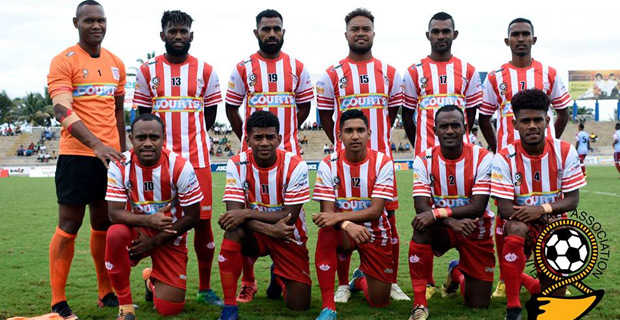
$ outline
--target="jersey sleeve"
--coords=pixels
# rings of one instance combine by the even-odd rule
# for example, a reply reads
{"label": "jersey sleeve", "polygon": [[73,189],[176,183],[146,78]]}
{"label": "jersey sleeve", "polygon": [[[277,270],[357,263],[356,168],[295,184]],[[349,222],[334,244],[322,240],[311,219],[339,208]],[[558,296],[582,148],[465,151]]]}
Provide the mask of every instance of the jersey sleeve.
{"label": "jersey sleeve", "polygon": [[225,99],[226,103],[237,106],[242,106],[243,102],[246,92],[245,83],[239,72],[238,68],[236,66],[232,71],[230,77],[227,88],[226,97]]}
{"label": "jersey sleeve", "polygon": [[403,87],[402,78],[398,72],[399,71],[395,71],[389,96],[388,107],[400,107],[403,103]]}
{"label": "jersey sleeve", "polygon": [[73,89],[72,79],[71,64],[68,57],[63,54],[57,56],[51,61],[49,73],[47,77],[48,91],[51,99],[60,93],[72,93]]}
{"label": "jersey sleeve", "polygon": [[116,161],[110,161],[109,168],[107,174],[107,188],[105,200],[115,202],[127,202],[127,196],[126,189],[124,185],[124,181],[121,169]]}
{"label": "jersey sleeve", "polygon": [[472,195],[491,195],[491,179],[493,163],[493,154],[488,151],[483,157],[479,164],[477,169],[477,173],[474,184],[472,188]]}
{"label": "jersey sleeve", "polygon": [[336,199],[335,194],[333,179],[331,169],[329,164],[325,160],[320,162],[318,169],[314,186],[313,200],[318,201],[324,200],[325,201],[335,202]]}
{"label": "jersey sleeve", "polygon": [[571,144],[564,164],[564,169],[562,175],[562,189],[561,187],[563,193],[570,192],[578,189],[586,185],[586,181],[581,169],[578,153]]}
{"label": "jersey sleeve", "polygon": [[[403,77],[403,102],[404,102],[403,106],[407,108],[415,110],[418,104],[418,93],[416,87],[413,76],[418,73],[413,65],[412,67],[408,68]],[[411,74],[414,73],[414,75]]]}
{"label": "jersey sleeve", "polygon": [[126,80],[126,71],[125,66],[121,59],[115,56],[114,55],[114,60],[115,60],[118,66],[120,78],[119,76],[119,82],[115,91],[115,96],[120,96],[125,95],[126,91],[125,92]]}
{"label": "jersey sleeve", "polygon": [[612,136],[612,138],[614,142],[614,143],[620,140],[620,136],[616,133],[615,132]]}
{"label": "jersey sleeve", "polygon": [[300,161],[291,174],[284,194],[284,205],[289,205],[302,204],[308,202],[310,199],[309,187],[308,168],[307,164],[303,161]]}
{"label": "jersey sleeve", "polygon": [[310,76],[307,70],[304,66],[299,76],[298,85],[295,91],[296,95],[295,94],[295,99],[296,103],[304,103],[311,102],[314,98],[314,94],[311,81]]}
{"label": "jersey sleeve", "polygon": [[203,98],[204,106],[207,107],[213,106],[217,107],[217,104],[222,102],[222,98],[221,93],[219,79],[215,71],[212,67],[209,73],[203,76],[208,76],[208,80],[206,89]]}
{"label": "jersey sleeve", "polygon": [[176,183],[177,187],[177,194],[181,206],[184,207],[190,206],[203,200],[203,194],[199,184],[196,174],[189,161],[187,161],[184,165],[180,172]]}
{"label": "jersey sleeve", "polygon": [[334,110],[335,99],[335,95],[332,81],[328,73],[326,71],[316,84],[317,98],[317,110]]}
{"label": "jersey sleeve", "polygon": [[140,107],[152,108],[152,94],[149,85],[150,79],[146,77],[148,76],[148,65],[144,63],[138,70],[136,77],[136,83],[133,101],[133,103]]}
{"label": "jersey sleeve", "polygon": [[499,109],[499,100],[496,94],[494,85],[494,81],[491,80],[495,78],[493,73],[489,73],[484,82],[482,86],[483,96],[483,100],[481,105],[479,109],[479,112],[484,115],[491,116]]}
{"label": "jersey sleeve", "polygon": [[473,66],[469,65],[470,73],[468,76],[469,80],[467,85],[466,94],[466,108],[471,108],[475,107],[483,102],[483,95],[479,73],[475,69]]}
{"label": "jersey sleeve", "polygon": [[553,108],[557,110],[567,108],[571,101],[571,99],[567,89],[560,76],[555,71],[555,76],[553,80],[554,81],[550,97]]}
{"label": "jersey sleeve", "polygon": [[372,191],[371,198],[381,198],[389,201],[393,201],[394,189],[394,165],[392,160],[387,160],[382,166],[379,172]]}
{"label": "jersey sleeve", "polygon": [[237,167],[232,160],[228,160],[226,171],[226,178],[224,194],[223,199],[224,202],[228,201],[245,203],[245,192],[243,188],[244,181],[241,181],[238,171]]}
{"label": "jersey sleeve", "polygon": [[512,175],[511,170],[509,164],[503,155],[498,153],[493,157],[493,162],[491,176],[491,196],[496,198],[500,198],[510,200],[514,200],[514,185],[512,179]]}
{"label": "jersey sleeve", "polygon": [[426,167],[422,159],[419,155],[415,157],[413,165],[413,197],[422,196],[431,198],[432,192],[430,184],[429,175]]}

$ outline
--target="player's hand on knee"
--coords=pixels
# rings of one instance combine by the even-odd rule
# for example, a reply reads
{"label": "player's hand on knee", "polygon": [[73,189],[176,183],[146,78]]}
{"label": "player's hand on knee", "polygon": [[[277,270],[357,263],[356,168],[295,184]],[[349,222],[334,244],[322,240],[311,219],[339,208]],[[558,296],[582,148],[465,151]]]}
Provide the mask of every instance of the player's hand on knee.
{"label": "player's hand on knee", "polygon": [[432,211],[426,211],[415,216],[412,222],[412,225],[415,230],[424,231],[428,226],[432,225],[435,221],[436,220]]}
{"label": "player's hand on knee", "polygon": [[281,239],[289,240],[294,239],[294,235],[295,227],[294,225],[288,225],[288,223],[291,219],[292,215],[288,214],[287,216],[281,219],[276,223],[272,225],[269,229],[269,233],[268,235],[274,238]]}
{"label": "player's hand on knee", "polygon": [[371,235],[367,228],[363,226],[353,223],[349,223],[344,230],[356,243],[357,244],[362,244],[367,243],[370,241]]}
{"label": "player's hand on knee", "polygon": [[510,219],[513,220],[518,220],[523,222],[528,223],[538,220],[544,214],[544,210],[542,206],[513,206],[515,211]]}
{"label": "player's hand on knee", "polygon": [[455,219],[450,222],[449,226],[456,232],[461,234],[466,237],[468,236],[477,229],[477,224],[479,220],[478,218],[474,219],[474,220],[466,218],[462,219]]}
{"label": "player's hand on knee", "polygon": [[153,238],[145,235],[138,229],[138,238],[132,240],[132,245],[129,249],[129,254],[132,259],[138,258],[142,257],[153,250],[156,246]]}
{"label": "player's hand on knee", "polygon": [[126,157],[121,153],[112,148],[107,146],[102,143],[98,144],[93,150],[95,156],[101,160],[106,168],[109,168],[108,162],[116,160],[119,161],[123,161]]}
{"label": "player's hand on knee", "polygon": [[338,223],[342,222],[341,217],[343,215],[333,212],[321,212],[319,213],[313,214],[313,222],[319,227],[331,227],[337,224]]}
{"label": "player's hand on knee", "polygon": [[171,208],[173,204],[169,203],[167,205],[161,208],[154,214],[149,217],[149,228],[157,231],[175,234],[177,233],[176,230],[172,230],[172,217],[164,215],[166,211],[167,213]]}
{"label": "player's hand on knee", "polygon": [[240,210],[230,210],[221,215],[218,222],[220,226],[223,230],[231,230],[239,226],[244,223],[247,218],[247,211],[244,209]]}

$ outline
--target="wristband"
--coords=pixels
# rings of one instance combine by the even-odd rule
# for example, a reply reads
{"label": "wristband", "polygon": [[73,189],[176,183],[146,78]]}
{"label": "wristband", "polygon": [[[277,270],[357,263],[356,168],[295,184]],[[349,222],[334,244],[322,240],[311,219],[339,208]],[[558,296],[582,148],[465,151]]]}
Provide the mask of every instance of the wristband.
{"label": "wristband", "polygon": [[352,223],[349,221],[345,221],[343,222],[342,222],[341,226],[341,230],[345,230],[348,225]]}
{"label": "wristband", "polygon": [[553,212],[553,209],[551,205],[547,203],[541,205],[543,209],[543,213],[548,214]]}
{"label": "wristband", "polygon": [[437,208],[432,210],[434,218],[436,219],[441,218],[445,218],[450,217],[452,216],[452,212],[451,208]]}

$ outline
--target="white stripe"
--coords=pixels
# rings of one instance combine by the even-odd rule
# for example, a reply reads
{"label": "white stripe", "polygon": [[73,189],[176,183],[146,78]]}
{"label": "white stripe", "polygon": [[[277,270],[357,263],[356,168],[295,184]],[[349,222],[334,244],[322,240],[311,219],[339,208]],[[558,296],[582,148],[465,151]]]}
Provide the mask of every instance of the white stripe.
{"label": "white stripe", "polygon": [[141,168],[135,163],[136,164],[131,164],[134,166],[136,174],[136,185],[131,187],[138,189],[137,190],[139,201],[139,202],[143,202],[146,201],[145,196],[144,198],[143,181],[143,173]]}
{"label": "white stripe", "polygon": [[[202,117],[203,113],[194,115],[195,122],[196,134],[196,139],[195,143],[197,147],[197,154],[199,163],[199,167],[203,168],[206,165],[205,160],[205,153],[208,154],[203,147],[202,138],[203,130],[206,137],[205,139],[207,148],[208,149],[209,145],[209,141],[208,134],[206,130],[203,125],[204,122]],[[204,66],[204,62],[198,60],[198,64],[196,78],[197,80],[195,96],[199,97],[202,90],[201,84],[206,86],[210,81],[211,79],[203,79]],[[204,104],[202,110],[204,113]],[[202,81],[198,80],[202,79]]]}
{"label": "white stripe", "polygon": [[[466,158],[456,163],[456,175],[455,179],[457,184],[457,194],[460,195],[465,195],[471,192],[471,190],[470,189],[468,193],[465,189],[465,179],[470,179],[470,177],[465,177],[464,174]],[[475,178],[475,169],[474,171],[474,180]]]}
{"label": "white stripe", "polygon": [[[447,177],[446,168],[446,164],[443,160],[439,158],[439,175],[440,173],[439,181],[435,181],[435,184],[439,183],[441,192],[441,195],[447,195],[449,194],[448,189],[448,185],[449,183]],[[437,177],[434,178],[437,179]]]}
{"label": "white stripe", "polygon": [[[455,76],[454,63],[450,63],[446,65],[446,75],[447,79],[446,80],[447,88],[447,92],[450,93],[454,93],[455,91],[455,80],[456,82]],[[463,90],[461,90],[461,94],[465,94]]]}

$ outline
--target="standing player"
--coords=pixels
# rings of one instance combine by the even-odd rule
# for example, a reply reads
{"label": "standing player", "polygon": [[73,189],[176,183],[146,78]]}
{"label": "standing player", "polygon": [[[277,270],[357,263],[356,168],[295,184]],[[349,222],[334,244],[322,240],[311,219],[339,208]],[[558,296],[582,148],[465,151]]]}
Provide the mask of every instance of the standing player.
{"label": "standing player", "polygon": [[[149,114],[141,114],[132,124],[130,138],[133,149],[125,153],[126,161],[112,163],[108,172],[108,183],[106,200],[109,200],[109,216],[113,224],[108,231],[106,246],[106,267],[119,301],[119,320],[135,320],[135,313],[131,295],[130,280],[131,265],[135,266],[144,257],[151,256],[153,268],[144,269],[143,276],[147,286],[146,299],[154,301],[154,307],[160,315],[176,315],[182,311],[185,299],[186,281],[187,247],[186,243],[187,231],[196,224],[200,216],[200,202],[203,197],[200,186],[193,169],[188,161],[163,147],[166,136],[163,122],[159,117]],[[132,208],[129,212],[126,208],[128,202]]]}
{"label": "standing player", "polygon": [[590,146],[590,135],[583,129],[585,128],[583,123],[578,124],[579,131],[576,135],[576,140],[575,147],[577,150],[579,157],[581,167],[584,177],[588,175],[587,174],[585,164],[585,159],[589,150]]}
{"label": "standing player", "polygon": [[[446,105],[455,105],[465,110],[466,118],[466,128],[465,141],[469,143],[468,134],[473,124],[476,112],[475,107],[482,102],[482,93],[479,76],[474,67],[470,64],[452,55],[451,51],[452,43],[458,35],[452,16],[444,12],[438,12],[430,19],[426,36],[431,46],[431,53],[420,62],[409,67],[405,73],[403,79],[404,107],[402,112],[404,127],[409,139],[414,146],[414,156],[428,148],[438,145],[439,141],[434,132],[435,113],[442,107]],[[432,269],[428,279],[427,297],[431,298],[435,291]]]}
{"label": "standing player", "polygon": [[[242,151],[247,151],[245,124],[239,113],[239,108],[245,100],[245,120],[249,118],[251,114],[258,110],[270,111],[277,116],[280,122],[280,129],[279,133],[283,138],[279,148],[301,156],[301,150],[298,139],[298,124],[303,123],[308,117],[313,96],[312,84],[308,73],[305,67],[301,62],[281,51],[284,40],[283,18],[279,12],[268,8],[256,15],[256,27],[254,34],[258,41],[259,50],[247,59],[237,64],[231,74],[226,95],[226,113],[233,130],[240,140],[242,145]],[[256,258],[246,256],[243,260],[244,267],[243,271],[242,286],[238,298],[239,302],[250,302],[257,290],[253,267]]]}
{"label": "standing player", "polygon": [[347,253],[356,250],[360,253],[361,266],[354,273],[349,290],[362,290],[369,304],[374,307],[389,306],[391,286],[393,279],[393,265],[391,239],[391,229],[384,203],[392,199],[394,186],[392,160],[383,153],[367,148],[371,133],[368,127],[368,120],[362,111],[353,109],[344,112],[339,118],[338,141],[342,142],[344,148],[324,158],[319,167],[315,185],[314,200],[320,201],[320,213],[314,215],[313,220],[320,229],[318,235],[315,262],[323,303],[323,309],[317,320],[328,320],[336,318],[334,294],[334,283],[338,261],[337,253]]}
{"label": "standing player", "polygon": [[196,298],[198,302],[220,305],[224,304],[210,287],[212,261],[215,249],[211,224],[212,210],[212,181],[209,152],[210,142],[208,130],[214,123],[217,111],[217,104],[222,102],[218,78],[212,66],[188,54],[193,37],[191,29],[192,19],[187,13],[180,11],[165,11],[161,20],[162,30],[160,34],[161,40],[165,43],[166,53],[153,58],[141,66],[138,74],[134,102],[139,108],[140,113],[153,113],[160,117],[165,124],[166,132],[165,147],[188,160],[192,165],[203,191],[204,198],[200,205],[200,219],[195,227],[194,246],[198,260],[199,278],[199,286]]}
{"label": "standing player", "polygon": [[[500,263],[503,267],[507,301],[507,312],[506,319],[521,319],[521,305],[519,298],[521,280],[526,260],[539,233],[547,224],[573,210],[577,207],[579,200],[579,188],[587,185],[579,165],[578,153],[570,143],[555,139],[545,134],[550,119],[547,114],[551,102],[546,92],[536,89],[526,89],[513,96],[511,102],[514,115],[513,125],[518,131],[521,138],[496,154],[493,166],[491,195],[497,199],[499,211],[507,222],[504,227],[506,237],[504,241]],[[552,284],[550,280],[539,274],[542,288]],[[555,292],[563,295],[565,290],[559,290]]]}
{"label": "standing player", "polygon": [[49,255],[50,280],[52,291],[52,311],[67,319],[78,319],[66,302],[65,288],[74,253],[75,241],[85,213],[85,207],[89,206],[91,226],[90,247],[97,275],[100,307],[117,307],[118,303],[104,266],[106,233],[110,224],[105,196],[108,160],[122,160],[125,143],[123,103],[125,90],[125,67],[120,59],[101,46],[107,27],[105,14],[101,5],[95,1],[87,0],[78,5],[73,23],[79,34],[79,42],[63,51],[52,60],[48,77],[48,90],[54,106],[54,116],[62,123],[60,149],[55,178],[59,212],[58,226],[50,242]]}
{"label": "standing player", "polygon": [[[512,97],[521,90],[534,88],[545,91],[558,115],[553,126],[548,127],[547,135],[559,139],[568,121],[568,106],[570,99],[568,92],[556,70],[532,58],[531,49],[537,39],[534,35],[534,28],[530,20],[522,18],[517,18],[510,22],[508,28],[508,37],[504,39],[505,44],[510,47],[512,57],[511,61],[502,65],[500,69],[489,73],[483,86],[484,90],[484,100],[480,108],[479,125],[490,150],[497,152],[519,139],[518,131],[513,127],[514,114],[511,105]],[[503,238],[504,240],[502,213],[497,215],[495,237],[498,257],[502,257]],[[501,297],[505,296],[502,267],[500,263],[500,281],[492,297]],[[524,284],[532,294],[538,286],[529,275],[524,275]],[[497,118],[497,138],[491,122],[491,116],[498,111]],[[553,112],[549,109],[549,117],[553,120]]]}
{"label": "standing player", "polygon": [[[337,150],[343,149],[343,145],[336,134],[340,131],[340,118],[345,111],[351,109],[361,109],[369,121],[369,129],[371,136],[368,145],[370,149],[381,152],[391,157],[390,141],[391,129],[402,101],[402,80],[395,68],[373,57],[371,50],[375,34],[374,29],[374,17],[370,11],[359,7],[345,16],[346,28],[345,36],[349,47],[348,57],[328,68],[316,85],[317,95],[317,106],[322,125],[328,137],[335,145]],[[394,192],[393,199],[386,202],[386,207],[392,230],[392,249],[394,262],[393,284],[391,292],[391,297],[396,300],[410,300],[402,291],[397,283],[397,278],[399,251],[399,240],[395,222],[395,211],[398,207],[397,192],[393,187]],[[339,288],[336,294],[336,302],[347,302],[351,294],[348,290],[348,276],[350,256],[342,258],[338,265]]]}
{"label": "standing player", "polygon": [[433,255],[441,256],[451,248],[456,248],[459,252],[459,260],[454,260],[449,263],[447,280],[441,288],[442,296],[454,295],[459,286],[467,304],[474,308],[484,308],[489,307],[494,274],[495,260],[492,232],[493,213],[488,206],[491,184],[491,173],[493,154],[478,146],[462,142],[466,132],[465,119],[461,108],[455,105],[447,105],[439,109],[435,115],[435,134],[439,140],[439,145],[428,149],[416,156],[414,163],[414,173],[413,196],[417,214],[411,223],[414,229],[409,253],[410,259],[409,264],[414,294],[414,300],[410,320],[427,319],[429,314],[426,293],[427,280],[433,266]]}
{"label": "standing player", "polygon": [[221,314],[220,320],[231,320],[238,319],[238,307],[236,297],[237,282],[242,270],[242,254],[252,257],[270,255],[273,261],[272,278],[282,287],[287,307],[293,310],[307,310],[310,306],[311,279],[309,273],[309,259],[306,244],[307,238],[303,203],[309,201],[308,167],[300,157],[278,148],[282,141],[279,128],[280,120],[272,113],[265,111],[256,111],[246,121],[247,134],[244,140],[250,149],[233,157],[228,161],[225,191],[223,200],[226,204],[226,212],[219,219],[220,227],[225,230],[220,253],[218,258],[225,305]]}
{"label": "standing player", "polygon": [[616,123],[615,127],[615,131],[612,136],[612,144],[614,148],[614,162],[617,169],[620,174],[620,123]]}

